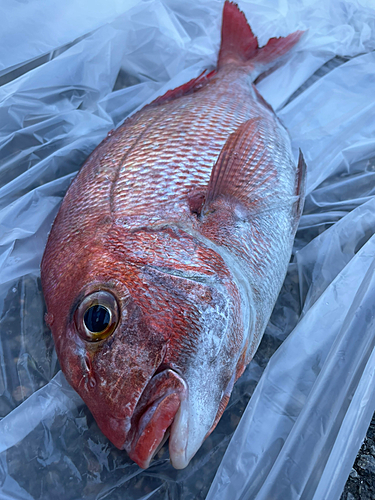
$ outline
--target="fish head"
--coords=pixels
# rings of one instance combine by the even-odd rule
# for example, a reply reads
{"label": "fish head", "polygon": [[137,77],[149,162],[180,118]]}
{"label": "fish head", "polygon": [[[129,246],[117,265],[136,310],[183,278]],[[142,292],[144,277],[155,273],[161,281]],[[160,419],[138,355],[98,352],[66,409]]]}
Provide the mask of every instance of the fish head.
{"label": "fish head", "polygon": [[214,427],[224,408],[238,373],[238,363],[244,348],[240,292],[229,270],[217,252],[180,229],[141,230],[129,232],[121,225],[116,224],[99,236],[77,234],[76,240],[71,236],[62,243],[57,230],[52,232],[42,261],[42,283],[48,311],[47,320],[52,331],[61,367],[68,380],[88,406],[101,430],[117,448],[126,450],[131,458],[143,468],[147,468],[152,458],[168,437],[171,462],[177,468],[184,468]]}

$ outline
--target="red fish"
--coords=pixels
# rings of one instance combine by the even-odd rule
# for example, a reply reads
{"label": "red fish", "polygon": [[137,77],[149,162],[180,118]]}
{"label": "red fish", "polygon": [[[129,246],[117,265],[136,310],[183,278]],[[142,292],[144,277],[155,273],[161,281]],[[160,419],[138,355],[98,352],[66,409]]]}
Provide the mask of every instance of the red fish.
{"label": "red fish", "polygon": [[67,192],[52,228],[42,262],[42,283],[48,311],[46,319],[51,328],[61,366],[68,380],[86,402],[103,433],[120,449],[124,449],[144,469],[168,436],[171,462],[176,469],[185,467],[218,422],[226,406],[234,384],[252,358],[258,346],[284,279],[303,202],[304,164],[301,155],[298,165],[294,162],[288,133],[251,82],[299,40],[301,32],[270,41],[261,49],[243,14],[234,3],[225,2],[223,14],[222,37],[217,70],[199,77],[167,93],[129,118],[97,147],[87,160]]}

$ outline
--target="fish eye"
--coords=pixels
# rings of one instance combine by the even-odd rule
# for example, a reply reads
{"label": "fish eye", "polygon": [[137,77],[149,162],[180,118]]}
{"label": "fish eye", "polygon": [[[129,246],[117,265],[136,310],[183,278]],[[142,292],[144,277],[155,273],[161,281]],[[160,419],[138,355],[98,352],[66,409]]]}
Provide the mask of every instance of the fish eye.
{"label": "fish eye", "polygon": [[94,333],[101,333],[107,328],[110,323],[111,317],[111,313],[109,309],[102,305],[97,304],[92,306],[88,309],[84,315],[84,326],[90,331]]}
{"label": "fish eye", "polygon": [[106,291],[97,291],[85,297],[77,308],[74,317],[77,330],[80,336],[85,340],[90,342],[94,342],[106,339],[113,333],[117,326],[119,321],[119,308],[115,297],[110,293]]}

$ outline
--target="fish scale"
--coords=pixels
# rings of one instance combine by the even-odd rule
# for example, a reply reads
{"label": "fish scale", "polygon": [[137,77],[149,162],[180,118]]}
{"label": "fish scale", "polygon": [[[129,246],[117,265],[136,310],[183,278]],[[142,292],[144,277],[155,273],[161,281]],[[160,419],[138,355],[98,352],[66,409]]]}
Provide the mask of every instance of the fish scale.
{"label": "fish scale", "polygon": [[221,47],[216,71],[205,73],[160,97],[129,118],[94,150],[69,188],[51,230],[42,262],[42,284],[48,312],[46,318],[52,331],[61,367],[69,381],[88,405],[101,430],[118,448],[126,450],[132,459],[145,469],[168,436],[171,461],[176,468],[185,468],[206,437],[215,427],[227,404],[234,384],[254,355],[284,279],[304,198],[304,163],[302,157],[295,164],[287,131],[251,82],[297,42],[302,33],[297,32],[280,39],[272,39],[261,49],[244,16],[233,3],[224,3]]}
{"label": "fish scale", "polygon": [[[131,134],[142,133],[142,139],[121,164],[114,191],[114,211],[118,214],[130,213],[139,214],[145,211],[149,214],[154,206],[156,211],[160,211],[160,200],[175,203],[176,199],[184,199],[189,191],[200,186],[205,187],[209,180],[212,168],[225,142],[229,132],[233,131],[242,123],[256,114],[257,102],[249,101],[247,78],[243,73],[232,74],[225,83],[229,88],[233,87],[232,83],[235,82],[237,89],[236,99],[228,98],[228,92],[223,93],[221,81],[214,82],[199,93],[181,97],[182,103],[171,101],[162,106],[148,108],[146,113],[142,112],[134,118]],[[212,104],[212,96],[216,91],[216,87],[220,87],[215,109],[208,113],[207,108]],[[170,127],[159,128],[167,116],[174,116]],[[145,126],[150,120],[149,115],[153,116],[152,127],[144,131]],[[126,132],[121,140],[125,143],[128,139]],[[175,151],[181,151],[176,162]],[[239,75],[243,83],[239,84]],[[201,110],[206,110],[205,116]],[[199,141],[195,139],[198,135]],[[121,128],[118,133],[122,133]]]}

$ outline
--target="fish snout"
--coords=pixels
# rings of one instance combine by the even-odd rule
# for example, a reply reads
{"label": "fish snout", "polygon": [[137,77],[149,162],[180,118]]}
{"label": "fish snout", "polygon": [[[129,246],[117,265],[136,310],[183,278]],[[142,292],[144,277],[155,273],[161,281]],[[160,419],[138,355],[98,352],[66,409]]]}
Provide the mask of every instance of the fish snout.
{"label": "fish snout", "polygon": [[[133,413],[131,421],[131,426],[124,447],[131,459],[135,461],[139,466],[145,469],[149,466],[151,460],[168,438],[172,428],[173,434],[173,424],[176,418],[181,413],[180,408],[185,406],[188,394],[187,385],[180,375],[170,369],[167,369],[153,376],[143,392],[141,397]],[[182,440],[186,441],[185,433],[183,433]],[[183,442],[181,447],[184,448]]]}

